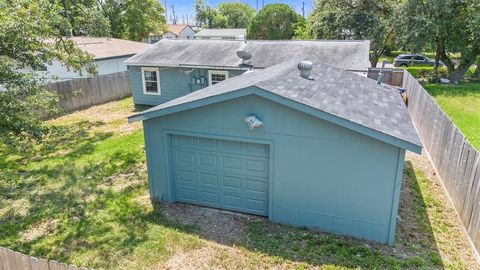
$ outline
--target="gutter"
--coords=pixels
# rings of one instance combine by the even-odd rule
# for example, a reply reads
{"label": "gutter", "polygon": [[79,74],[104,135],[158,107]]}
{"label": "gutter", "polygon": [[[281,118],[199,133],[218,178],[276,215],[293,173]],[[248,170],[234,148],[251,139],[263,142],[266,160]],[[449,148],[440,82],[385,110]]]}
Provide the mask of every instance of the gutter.
{"label": "gutter", "polygon": [[195,68],[212,69],[216,69],[223,70],[227,69],[234,70],[247,70],[251,69],[246,67],[232,66],[222,66],[202,65],[182,64],[174,65],[170,64],[152,63],[132,63],[124,62],[126,65],[130,66],[134,66],[155,67],[169,67],[190,68]]}

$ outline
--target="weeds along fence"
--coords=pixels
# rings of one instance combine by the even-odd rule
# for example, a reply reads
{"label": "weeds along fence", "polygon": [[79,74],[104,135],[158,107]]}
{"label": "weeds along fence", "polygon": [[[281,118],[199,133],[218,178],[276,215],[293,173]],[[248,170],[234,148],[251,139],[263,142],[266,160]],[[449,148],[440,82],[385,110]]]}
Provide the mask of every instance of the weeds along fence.
{"label": "weeds along fence", "polygon": [[46,86],[48,89],[58,94],[59,98],[59,105],[67,112],[69,112],[88,107],[124,98],[131,95],[130,85],[128,72],[121,72],[88,78],[82,78],[52,83]]}
{"label": "weeds along fence", "polygon": [[0,270],[89,270],[84,267],[78,267],[73,265],[69,265],[51,260],[45,260],[32,257],[0,247]]}
{"label": "weeds along fence", "polygon": [[[417,80],[409,73],[409,72],[404,71],[401,87],[407,89],[408,101],[408,109],[411,117],[417,129],[425,149],[426,149],[440,177],[469,236],[477,251],[480,251],[480,152],[470,145],[468,141],[465,137]],[[370,78],[376,79],[378,74],[378,69],[369,73]],[[384,76],[384,83],[391,83],[385,79],[389,77]]]}

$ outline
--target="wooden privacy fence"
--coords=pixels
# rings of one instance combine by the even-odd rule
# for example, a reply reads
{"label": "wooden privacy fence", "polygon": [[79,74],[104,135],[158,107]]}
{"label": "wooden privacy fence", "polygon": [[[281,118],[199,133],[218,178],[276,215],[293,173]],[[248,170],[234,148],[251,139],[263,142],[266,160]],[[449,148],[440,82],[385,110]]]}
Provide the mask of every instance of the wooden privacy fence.
{"label": "wooden privacy fence", "polygon": [[[411,117],[417,129],[425,149],[428,153],[450,197],[468,235],[477,251],[480,251],[480,152],[470,145],[468,141],[465,137],[438,105],[435,101],[414,77],[407,71],[399,70],[404,72],[401,87],[406,89],[409,101],[408,109]],[[373,79],[377,78],[378,72],[369,73],[369,77]],[[387,79],[383,81],[390,83]]]}
{"label": "wooden privacy fence", "polygon": [[47,85],[48,89],[58,94],[60,106],[67,112],[100,104],[124,98],[131,95],[129,76],[127,72],[120,72],[111,74],[98,76],[90,78],[82,78],[58,82],[52,83]]}
{"label": "wooden privacy fence", "polygon": [[[403,69],[399,69],[385,68],[383,73],[382,82],[395,86],[403,87],[402,83],[404,75],[404,71]],[[379,68],[370,68],[367,73],[368,78],[374,78],[376,81],[377,79],[381,69]]]}
{"label": "wooden privacy fence", "polygon": [[0,247],[0,270],[89,270],[84,267],[78,267],[73,265],[69,265],[51,260],[45,260],[32,257]]}

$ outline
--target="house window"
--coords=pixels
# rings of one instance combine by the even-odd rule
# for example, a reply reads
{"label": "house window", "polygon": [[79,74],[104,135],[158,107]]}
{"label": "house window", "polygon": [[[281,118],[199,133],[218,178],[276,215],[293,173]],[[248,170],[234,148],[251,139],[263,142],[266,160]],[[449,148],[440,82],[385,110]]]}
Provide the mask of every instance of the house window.
{"label": "house window", "polygon": [[159,73],[159,69],[157,68],[151,68],[143,67],[142,70],[143,92],[144,94],[155,95],[160,95],[160,88]]}
{"label": "house window", "polygon": [[211,70],[207,73],[209,73],[209,85],[213,85],[224,80],[228,79],[228,71],[215,71]]}

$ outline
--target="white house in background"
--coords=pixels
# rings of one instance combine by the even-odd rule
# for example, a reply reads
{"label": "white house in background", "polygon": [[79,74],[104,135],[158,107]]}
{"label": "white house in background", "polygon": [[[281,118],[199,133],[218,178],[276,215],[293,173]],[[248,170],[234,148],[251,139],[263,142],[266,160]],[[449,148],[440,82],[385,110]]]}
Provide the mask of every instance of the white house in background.
{"label": "white house in background", "polygon": [[[98,37],[71,37],[70,39],[81,49],[94,56],[94,62],[97,66],[98,75],[103,75],[126,71],[127,67],[123,62],[132,56],[150,47],[152,45],[144,43],[112,38]],[[30,72],[35,71],[44,74],[46,78],[50,78],[53,80],[67,80],[90,76],[84,72],[82,74],[68,70],[60,61],[53,61],[52,63],[39,67],[24,69],[25,72]]]}
{"label": "white house in background", "polygon": [[204,29],[195,34],[195,38],[198,39],[203,39],[224,40],[245,40],[246,36],[246,29]]}
{"label": "white house in background", "polygon": [[150,34],[148,38],[144,39],[144,42],[152,44],[160,40],[161,39],[193,39],[196,33],[192,27],[188,25],[184,24],[168,24],[167,29],[169,30],[162,35],[158,35]]}

